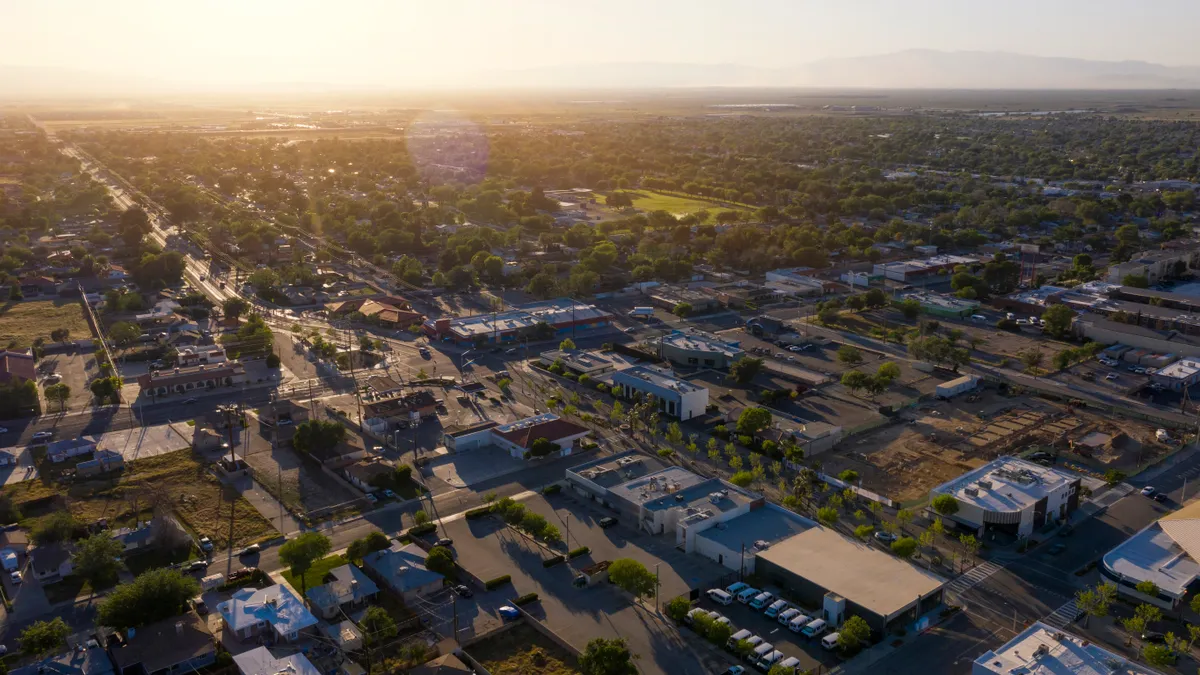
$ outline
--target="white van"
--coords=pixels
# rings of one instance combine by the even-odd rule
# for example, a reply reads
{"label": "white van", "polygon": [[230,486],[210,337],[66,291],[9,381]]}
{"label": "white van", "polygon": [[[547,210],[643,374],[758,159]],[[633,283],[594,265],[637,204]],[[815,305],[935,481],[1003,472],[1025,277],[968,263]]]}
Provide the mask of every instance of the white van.
{"label": "white van", "polygon": [[762,592],[752,587],[747,587],[738,593],[736,597],[739,602],[743,604],[747,604],[754,598]]}
{"label": "white van", "polygon": [[790,669],[790,672],[794,673],[798,671],[801,665],[801,661],[795,657],[788,657],[778,664],[785,669]]}
{"label": "white van", "polygon": [[223,574],[214,574],[203,577],[200,581],[201,590],[208,591],[213,590],[221,586],[225,583],[225,578]]}
{"label": "white van", "polygon": [[726,644],[726,649],[731,651],[735,650],[737,645],[741,640],[750,638],[753,635],[750,630],[742,629],[731,635]]}
{"label": "white van", "polygon": [[757,659],[754,665],[760,670],[765,671],[769,671],[773,665],[784,659],[784,654],[776,649],[770,652]]}
{"label": "white van", "polygon": [[774,618],[778,616],[780,612],[786,610],[789,606],[787,602],[783,600],[777,600],[771,604],[764,613],[767,618]]}
{"label": "white van", "polygon": [[815,619],[804,627],[802,633],[805,637],[812,638],[822,634],[826,629],[827,623],[822,619]]}
{"label": "white van", "polygon": [[778,614],[777,619],[778,623],[782,625],[787,626],[791,620],[801,614],[800,610],[795,608],[790,608]]}
{"label": "white van", "polygon": [[837,648],[840,634],[839,632],[834,632],[825,636],[821,641],[822,647],[827,650],[833,650]]}
{"label": "white van", "polygon": [[697,616],[703,615],[708,616],[708,610],[697,607],[688,612],[684,620],[686,624],[693,625]]}
{"label": "white van", "polygon": [[731,596],[735,596],[739,594],[742,590],[749,588],[749,585],[743,582],[735,582],[735,583],[725,588],[724,591]]}
{"label": "white van", "polygon": [[749,607],[753,609],[760,610],[762,609],[772,602],[774,598],[773,594],[764,591],[755,596],[749,603]]}
{"label": "white van", "polygon": [[808,623],[812,622],[812,618],[803,614],[798,614],[789,621],[788,626],[789,630],[795,633],[800,633]]}
{"label": "white van", "polygon": [[733,601],[733,596],[726,592],[720,589],[710,589],[707,593],[708,597],[713,601],[719,604],[729,606]]}
{"label": "white van", "polygon": [[758,662],[763,657],[775,651],[773,646],[771,643],[763,642],[754,648],[753,652],[747,656],[747,661],[753,664]]}
{"label": "white van", "polygon": [[763,643],[763,638],[756,635],[753,635],[743,640],[748,644],[750,651],[747,655],[747,659],[751,661],[754,657],[754,650]]}

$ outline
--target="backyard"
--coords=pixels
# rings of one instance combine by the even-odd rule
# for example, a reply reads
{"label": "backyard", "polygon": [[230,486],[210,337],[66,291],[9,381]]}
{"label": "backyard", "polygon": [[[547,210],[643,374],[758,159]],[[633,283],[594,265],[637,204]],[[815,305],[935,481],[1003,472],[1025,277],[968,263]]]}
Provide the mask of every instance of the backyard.
{"label": "backyard", "polygon": [[126,470],[113,476],[64,484],[45,477],[12,484],[5,489],[22,513],[22,526],[32,527],[41,519],[65,507],[81,524],[89,524],[106,517],[110,527],[116,528],[150,520],[158,506],[170,509],[182,524],[197,536],[209,536],[218,550],[263,540],[275,536],[275,530],[243,497],[221,484],[187,449],[126,462]]}
{"label": "backyard", "polygon": [[323,584],[326,575],[333,569],[348,564],[348,560],[345,555],[335,554],[316,561],[312,565],[303,575],[303,580],[292,574],[291,569],[286,569],[281,573],[285,580],[296,590],[303,592],[303,589],[310,589]]}
{"label": "backyard", "polygon": [[536,630],[526,625],[520,625],[471,646],[466,651],[493,675],[578,675],[579,671],[573,665],[574,659],[560,647]]}
{"label": "backyard", "polygon": [[51,342],[51,332],[59,328],[67,328],[72,339],[86,338],[92,334],[85,317],[83,307],[78,299],[61,299],[21,302],[6,302],[0,309],[0,346],[11,348],[28,348],[39,337]]}

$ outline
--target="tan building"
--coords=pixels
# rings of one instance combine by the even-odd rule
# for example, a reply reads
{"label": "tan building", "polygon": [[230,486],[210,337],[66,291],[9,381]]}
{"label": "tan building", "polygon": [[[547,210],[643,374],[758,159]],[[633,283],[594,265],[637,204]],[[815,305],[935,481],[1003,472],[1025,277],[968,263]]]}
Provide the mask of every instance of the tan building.
{"label": "tan building", "polygon": [[215,365],[204,365],[188,368],[176,368],[172,370],[155,370],[137,377],[142,392],[155,396],[161,396],[173,393],[184,393],[221,387],[235,386],[246,382],[245,367],[240,363],[234,361]]}

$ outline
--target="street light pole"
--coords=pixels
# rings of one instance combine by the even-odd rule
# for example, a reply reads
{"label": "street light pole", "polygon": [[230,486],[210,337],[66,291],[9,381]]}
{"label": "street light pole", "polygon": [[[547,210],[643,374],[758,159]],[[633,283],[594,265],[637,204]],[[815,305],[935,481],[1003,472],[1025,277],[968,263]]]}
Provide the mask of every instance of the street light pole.
{"label": "street light pole", "polygon": [[659,611],[659,589],[660,585],[659,576],[659,567],[660,563],[655,563],[655,591],[656,613],[660,612]]}

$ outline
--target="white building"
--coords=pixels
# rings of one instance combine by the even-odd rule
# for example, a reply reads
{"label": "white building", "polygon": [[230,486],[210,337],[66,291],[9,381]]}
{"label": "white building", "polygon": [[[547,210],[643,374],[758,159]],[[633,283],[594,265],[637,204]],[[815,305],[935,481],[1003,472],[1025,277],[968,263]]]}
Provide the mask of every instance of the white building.
{"label": "white building", "polygon": [[[1188,590],[1200,577],[1200,502],[1196,502],[1164,517],[1143,529],[1110,551],[1102,559],[1101,574],[1117,584],[1119,594],[1134,598],[1137,603],[1147,602],[1171,611],[1187,600]],[[1150,597],[1136,590],[1136,585],[1144,581],[1152,581],[1158,589],[1158,597]]]}
{"label": "white building", "polygon": [[1200,259],[1200,250],[1193,249],[1189,250],[1163,250],[1142,252],[1136,255],[1129,261],[1110,266],[1107,277],[1107,281],[1114,284],[1122,284],[1125,277],[1129,275],[1146,277],[1151,286],[1165,277],[1175,276],[1178,264],[1182,263],[1185,269],[1196,266]]}
{"label": "white building", "polygon": [[1003,646],[982,654],[973,664],[972,675],[1011,675],[1021,673],[1029,675],[1159,675],[1159,672],[1129,661],[1125,658],[1101,647],[1093,642],[1037,621]]}
{"label": "white building", "polygon": [[1159,369],[1152,377],[1154,382],[1172,391],[1178,392],[1195,384],[1200,381],[1200,359],[1190,358],[1184,358]]}
{"label": "white building", "polygon": [[708,404],[708,389],[677,378],[663,370],[647,366],[636,366],[611,375],[613,384],[620,387],[623,398],[632,399],[638,394],[651,397],[660,411],[670,416],[685,420],[704,414]]}
{"label": "white building", "polygon": [[1013,457],[1002,457],[931,490],[933,499],[943,494],[952,496],[958,501],[958,511],[947,517],[963,527],[974,529],[980,537],[988,530],[1000,531],[1019,537],[1028,537],[1045,523],[1064,519],[1079,506],[1080,478],[1062,471]]}

